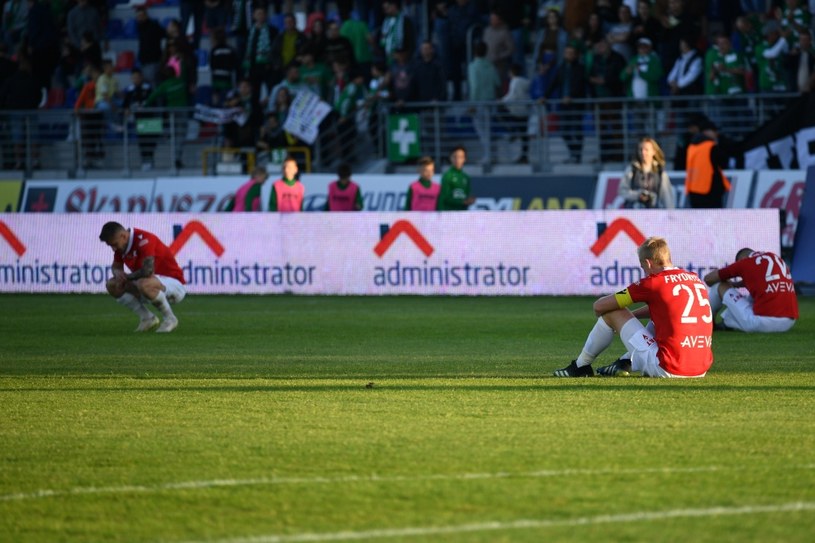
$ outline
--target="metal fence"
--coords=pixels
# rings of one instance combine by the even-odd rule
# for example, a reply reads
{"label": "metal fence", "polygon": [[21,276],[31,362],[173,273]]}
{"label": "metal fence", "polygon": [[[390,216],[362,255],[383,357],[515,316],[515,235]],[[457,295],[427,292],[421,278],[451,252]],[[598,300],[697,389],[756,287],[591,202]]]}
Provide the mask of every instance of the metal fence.
{"label": "metal fence", "polygon": [[[462,102],[416,103],[397,108],[383,104],[371,110],[360,108],[355,118],[340,122],[332,116],[322,123],[319,137],[309,148],[313,171],[333,171],[339,162],[350,162],[360,169],[373,160],[386,158],[388,145],[387,115],[411,113],[418,114],[420,154],[433,156],[440,164],[458,144],[466,147],[470,163],[481,163],[487,171],[494,166],[519,163],[528,164],[532,171],[546,171],[561,163],[595,164],[598,170],[605,164],[629,161],[641,136],[655,137],[670,158],[692,115],[704,114],[720,127],[720,133],[738,141],[781,111],[796,94],[766,94],[717,97],[702,96],[645,100],[625,99],[503,103],[499,102]],[[127,119],[95,110],[78,114],[69,110],[6,111],[1,115],[2,170],[21,170],[29,178],[43,171],[61,171],[68,177],[84,177],[102,171],[130,177],[145,169],[176,176],[188,170],[215,172],[214,164],[228,158],[205,150],[224,146],[222,127],[195,121],[192,109],[145,109]],[[203,161],[206,154],[212,164]]]}

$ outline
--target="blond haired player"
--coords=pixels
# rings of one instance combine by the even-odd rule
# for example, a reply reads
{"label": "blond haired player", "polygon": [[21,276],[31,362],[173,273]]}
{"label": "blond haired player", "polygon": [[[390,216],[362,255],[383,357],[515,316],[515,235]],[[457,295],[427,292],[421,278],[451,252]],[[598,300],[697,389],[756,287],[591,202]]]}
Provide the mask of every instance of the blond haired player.
{"label": "blond haired player", "polygon": [[[598,298],[593,307],[598,319],[577,359],[567,366],[554,372],[555,377],[587,377],[595,374],[590,364],[611,344],[616,331],[619,335],[628,352],[610,365],[598,368],[598,373],[605,376],[624,375],[634,371],[650,377],[703,377],[713,363],[711,346],[713,317],[706,286],[697,275],[673,266],[668,245],[664,238],[650,237],[637,250],[640,263],[646,277],[615,294]],[[627,307],[636,302],[647,304],[632,311]],[[650,322],[645,326],[637,319],[650,317]]]}

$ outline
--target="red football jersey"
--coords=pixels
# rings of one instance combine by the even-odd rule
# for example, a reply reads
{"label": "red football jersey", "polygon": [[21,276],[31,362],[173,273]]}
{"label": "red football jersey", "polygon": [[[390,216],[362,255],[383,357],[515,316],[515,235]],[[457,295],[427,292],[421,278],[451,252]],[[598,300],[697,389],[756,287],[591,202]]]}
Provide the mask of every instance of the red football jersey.
{"label": "red football jersey", "polygon": [[114,251],[114,263],[123,263],[132,272],[142,268],[144,259],[150,256],[154,256],[154,274],[175,278],[183,284],[185,283],[183,273],[169,249],[158,237],[151,233],[137,228],[131,228],[130,233],[130,238],[124,254]]}
{"label": "red football jersey", "polygon": [[647,303],[655,329],[655,338],[659,346],[658,357],[662,368],[673,375],[686,376],[696,376],[704,374],[712,365],[713,357],[711,348],[712,342],[713,319],[706,286],[697,275],[678,268],[670,268],[634,283],[628,287],[628,294],[633,301]]}
{"label": "red football jersey", "polygon": [[740,276],[745,286],[754,300],[753,310],[756,315],[775,317],[786,317],[798,320],[799,313],[797,300],[790,272],[783,259],[774,253],[766,252],[754,252],[747,258],[742,259],[718,270],[720,279],[725,280]]}

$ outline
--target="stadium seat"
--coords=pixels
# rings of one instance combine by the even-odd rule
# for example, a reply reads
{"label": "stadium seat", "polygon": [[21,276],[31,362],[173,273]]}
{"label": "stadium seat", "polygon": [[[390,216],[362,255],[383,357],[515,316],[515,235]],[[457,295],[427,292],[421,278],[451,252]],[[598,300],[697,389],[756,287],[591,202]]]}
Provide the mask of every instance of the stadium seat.
{"label": "stadium seat", "polygon": [[131,72],[135,65],[135,52],[128,50],[124,51],[120,51],[116,59],[115,68],[115,72]]}
{"label": "stadium seat", "polygon": [[208,85],[200,85],[196,87],[195,96],[195,103],[209,106],[212,102],[212,87]]}
{"label": "stadium seat", "polygon": [[107,34],[108,39],[119,39],[125,37],[124,30],[124,22],[119,19],[111,19],[108,21]]}
{"label": "stadium seat", "polygon": [[123,33],[123,37],[127,39],[138,39],[137,25],[137,21],[133,18],[129,18],[124,24]]}
{"label": "stadium seat", "polygon": [[78,97],[79,92],[76,88],[72,87],[67,87],[65,94],[65,99],[64,103],[65,107],[71,108],[71,110],[74,106]]}
{"label": "stadium seat", "polygon": [[209,63],[208,50],[200,49],[196,51],[198,63],[198,68],[204,68],[208,67]]}

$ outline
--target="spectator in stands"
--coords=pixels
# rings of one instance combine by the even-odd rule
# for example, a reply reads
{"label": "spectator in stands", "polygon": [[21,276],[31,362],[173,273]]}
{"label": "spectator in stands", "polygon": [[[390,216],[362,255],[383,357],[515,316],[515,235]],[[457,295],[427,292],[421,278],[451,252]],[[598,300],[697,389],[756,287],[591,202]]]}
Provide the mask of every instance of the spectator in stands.
{"label": "spectator in stands", "polygon": [[526,46],[524,38],[525,30],[525,23],[528,22],[528,15],[533,9],[532,0],[516,0],[511,2],[499,1],[493,3],[493,10],[500,14],[501,19],[507,26],[513,43],[511,55],[507,62],[505,69],[508,70],[510,65],[514,63],[525,67],[525,52]]}
{"label": "spectator in stands", "polygon": [[205,27],[211,32],[216,29],[225,29],[229,21],[229,12],[230,8],[228,0],[204,0],[204,10],[203,19]]}
{"label": "spectator in stands", "polygon": [[[731,41],[733,49],[741,53],[750,66],[750,70],[754,75],[757,74],[757,63],[756,50],[762,39],[760,24],[753,16],[744,15],[737,17],[735,23],[735,27],[731,36]],[[751,88],[748,84],[748,91],[755,91],[755,82]]]}
{"label": "spectator in stands", "polygon": [[617,52],[628,61],[632,57],[633,51],[631,44],[631,39],[633,32],[634,24],[630,7],[626,5],[621,5],[618,9],[618,20],[610,26],[606,35],[613,50]]}
{"label": "spectator in stands", "polygon": [[282,32],[279,33],[272,44],[271,53],[271,57],[275,73],[275,82],[280,81],[283,77],[291,63],[296,60],[299,53],[305,46],[308,42],[307,36],[296,28],[296,19],[292,13],[286,13],[284,16],[284,26]]}
{"label": "spectator in stands", "polygon": [[253,171],[250,179],[238,188],[232,201],[225,211],[238,212],[257,212],[262,211],[261,206],[261,193],[262,187],[268,178],[268,174],[265,168],[261,167],[256,167]]}
{"label": "spectator in stands", "polygon": [[48,5],[39,0],[29,0],[28,19],[26,40],[28,47],[27,52],[31,61],[32,73],[37,83],[41,88],[50,89],[52,76],[59,61],[60,51],[59,33]]}
{"label": "spectator in stands", "polygon": [[[689,42],[688,38],[684,38],[679,41],[681,54],[674,64],[667,77],[670,94],[674,96],[696,96],[704,94],[704,88],[705,74],[701,55]],[[670,103],[672,108],[677,112],[680,119],[686,119],[688,114],[687,110],[692,103],[687,99],[678,99]]]}
{"label": "spectator in stands", "polygon": [[157,114],[142,111],[148,98],[152,92],[153,86],[150,82],[145,80],[142,71],[138,68],[134,68],[131,73],[131,84],[125,89],[122,107],[126,118],[132,115],[136,125],[137,142],[140,151],[142,172],[153,169],[155,149],[157,145],[157,135],[149,132],[153,129],[140,128],[145,121],[154,120]]}
{"label": "spectator in stands", "polygon": [[482,39],[487,46],[487,59],[492,62],[503,82],[508,73],[508,67],[513,55],[514,47],[514,42],[508,26],[496,11],[490,12],[489,25],[483,30]]}
{"label": "spectator in stands", "polygon": [[90,65],[101,66],[102,62],[102,53],[100,43],[96,40],[91,32],[87,32],[82,36],[80,52],[82,69]]}
{"label": "spectator in stands", "polygon": [[637,134],[643,134],[656,133],[657,129],[651,122],[652,118],[646,99],[659,96],[659,82],[663,75],[663,68],[659,57],[653,52],[651,41],[647,38],[639,38],[637,45],[637,54],[630,59],[627,66],[621,73],[621,78],[626,88],[628,96],[637,99],[632,108],[634,129]]}
{"label": "spectator in stands", "polygon": [[355,63],[354,50],[352,42],[346,37],[341,35],[339,24],[335,21],[330,21],[327,26],[327,39],[324,52],[324,61],[328,66],[332,66],[334,62],[342,62],[352,67]]}
{"label": "spectator in stands", "polygon": [[271,90],[267,103],[268,109],[272,109],[277,100],[277,95],[282,89],[286,89],[292,101],[301,89],[306,88],[301,79],[300,72],[299,63],[295,61],[290,64],[286,70],[286,77]]}
{"label": "spectator in stands", "polygon": [[377,141],[379,137],[381,111],[380,110],[383,102],[389,100],[390,96],[390,74],[384,62],[375,62],[371,69],[371,76],[368,85],[368,91],[365,102],[365,107],[367,111],[368,123],[368,131],[372,141]]}
{"label": "spectator in stands", "polygon": [[365,93],[364,76],[357,72],[352,71],[349,65],[341,62],[335,62],[333,65],[334,79],[332,83],[333,93],[332,103],[336,121],[335,128],[339,146],[339,156],[349,162],[353,162],[356,154],[357,138],[356,114],[359,106],[364,103]]}
{"label": "spectator in stands", "polygon": [[178,38],[172,39],[168,38],[166,45],[164,56],[163,65],[171,68],[184,84],[189,97],[193,96],[195,87],[195,83],[197,76],[197,64],[192,56],[188,46],[185,40]]}
{"label": "spectator in stands", "polygon": [[648,38],[654,43],[658,43],[662,29],[660,22],[652,11],[652,3],[648,0],[639,0],[636,2],[637,8],[637,12],[632,21],[631,44],[636,44],[640,37],[644,37]]}
{"label": "spectator in stands", "polygon": [[499,118],[505,125],[511,142],[520,141],[521,152],[516,162],[522,164],[528,163],[528,139],[527,131],[529,116],[530,82],[524,75],[523,67],[513,63],[510,67],[510,79],[507,92],[501,97],[502,105],[500,109]]}
{"label": "spectator in stands", "polygon": [[319,18],[315,18],[310,28],[305,32],[309,42],[301,49],[300,54],[302,54],[304,49],[310,49],[316,59],[324,59],[327,42],[328,39],[326,29],[326,23],[324,18],[321,13]]}
{"label": "spectator in stands", "polygon": [[[67,19],[67,31],[73,45],[79,49],[81,46],[81,39],[86,32],[90,32],[96,42],[101,42],[105,36],[101,18],[98,10],[87,0],[77,0],[76,5],[68,12]],[[39,0],[34,0],[33,4],[39,3]]]}
{"label": "spectator in stands", "polygon": [[329,184],[328,191],[328,195],[324,210],[336,212],[353,211],[359,211],[363,209],[363,202],[360,188],[358,184],[351,180],[352,171],[349,163],[341,163],[337,171],[338,179]]}
{"label": "spectator in stands", "polygon": [[598,139],[602,142],[600,146],[600,161],[604,163],[623,161],[621,102],[616,102],[611,99],[623,97],[623,87],[620,75],[627,63],[622,55],[612,49],[606,39],[602,39],[594,44],[593,50],[587,58],[587,76],[590,92],[593,97],[602,99],[596,103],[599,113],[598,132]]}
{"label": "spectator in stands", "polygon": [[246,52],[249,30],[253,24],[253,17],[252,0],[232,0],[231,24],[228,32],[235,37],[235,45],[239,60],[246,58]]}
{"label": "spectator in stands", "polygon": [[442,176],[440,189],[437,206],[438,211],[461,211],[466,210],[475,202],[475,198],[472,193],[470,176],[462,169],[466,161],[466,149],[462,146],[456,146],[452,151],[450,155],[450,167]]}
{"label": "spectator in stands", "polygon": [[[256,151],[258,159],[258,163],[266,165],[273,161],[276,153],[281,151],[285,151],[289,145],[288,136],[284,130],[277,111],[272,111],[267,114],[265,123],[261,126],[259,135],[256,145]],[[282,99],[286,97],[286,92],[278,94],[278,98]]]}
{"label": "spectator in stands", "polygon": [[325,64],[316,60],[314,52],[309,43],[301,52],[299,58],[300,64],[299,71],[302,84],[309,90],[317,95],[324,100],[328,97],[328,88],[333,75]]}
{"label": "spectator in stands", "polygon": [[401,0],[382,0],[382,7],[385,17],[376,40],[382,50],[384,60],[389,64],[393,62],[396,51],[401,50],[407,51],[410,58],[416,50],[416,34],[413,22],[401,9]]}
{"label": "spectator in stands", "polygon": [[727,162],[727,157],[722,148],[718,144],[718,136],[716,126],[709,122],[700,127],[700,132],[691,142],[687,150],[685,191],[688,195],[690,207],[695,208],[722,208],[724,194],[730,190],[730,183],[722,171]]}
{"label": "spectator in stands", "polygon": [[784,0],[784,7],[775,7],[775,18],[779,21],[781,34],[789,44],[796,43],[801,32],[809,30],[812,20],[808,5],[803,5],[802,0]]}
{"label": "spectator in stands", "polygon": [[742,94],[746,91],[745,76],[749,67],[743,56],[738,52],[733,50],[730,38],[723,34],[719,34],[716,38],[715,54],[707,76],[713,86],[713,94],[720,95],[731,95]]}
{"label": "spectator in stands", "polygon": [[176,108],[182,110],[189,106],[189,93],[185,83],[171,66],[164,66],[160,73],[161,82],[153,91],[145,103],[145,107],[168,107],[168,126],[173,128],[172,135],[174,139],[174,164],[177,170],[183,168],[183,145],[186,134],[186,112],[180,111],[171,111]]}
{"label": "spectator in stands", "polygon": [[202,27],[204,11],[204,2],[201,0],[180,0],[179,6],[181,29],[185,34],[191,19],[193,23],[193,38],[191,44],[192,49],[195,50],[199,49],[202,32]]}
{"label": "spectator in stands", "polygon": [[542,29],[538,31],[538,36],[534,48],[534,52],[536,63],[540,62],[541,57],[545,51],[551,50],[556,52],[558,62],[562,61],[564,51],[569,39],[567,31],[563,28],[562,17],[559,11],[551,9],[546,13],[545,25]]}
{"label": "spectator in stands", "polygon": [[10,50],[15,51],[22,40],[28,24],[28,16],[29,4],[28,0],[8,0],[3,5],[2,27],[3,33],[3,41]]}
{"label": "spectator in stands", "polygon": [[277,82],[272,53],[272,45],[278,34],[278,30],[268,24],[266,9],[262,7],[256,7],[253,12],[253,23],[248,32],[246,51],[243,61],[244,75],[250,79],[255,95],[259,96],[263,88],[271,89]]}
{"label": "spectator in stands", "polygon": [[584,28],[584,40],[588,49],[590,49],[601,40],[606,40],[606,34],[600,16],[595,12],[589,13],[589,15]]}
{"label": "spectator in stands", "polygon": [[450,63],[446,70],[453,85],[453,98],[457,101],[462,99],[463,66],[467,60],[468,43],[470,32],[480,21],[478,9],[475,0],[456,0],[448,9],[449,30],[447,48]]}
{"label": "spectator in stands", "polygon": [[807,29],[798,32],[798,42],[794,45],[786,56],[785,61],[786,66],[785,70],[788,75],[788,88],[798,92],[805,93],[815,89],[815,47],[813,47],[812,32]]}
{"label": "spectator in stands", "polygon": [[165,31],[157,21],[149,17],[146,6],[142,5],[137,7],[135,11],[136,28],[138,39],[138,54],[137,56],[143,78],[152,85],[156,84],[158,72],[161,66],[162,52],[161,44],[165,36]]}
{"label": "spectator in stands", "polygon": [[665,169],[666,161],[662,150],[654,139],[646,137],[640,140],[634,160],[626,167],[619,187],[618,194],[624,201],[624,208],[675,208],[675,199],[673,187]]}
{"label": "spectator in stands", "polygon": [[102,112],[109,129],[119,132],[122,132],[122,126],[114,122],[114,116],[119,92],[118,83],[114,74],[114,67],[112,61],[108,60],[104,60],[102,66],[102,72],[97,79],[95,89],[95,100],[94,107],[98,110]]}
{"label": "spectator in stands", "polygon": [[104,148],[102,143],[103,123],[103,114],[95,109],[96,82],[101,72],[100,68],[95,65],[89,65],[84,69],[85,81],[74,106],[74,110],[80,126],[84,168],[100,167],[100,162],[104,157]]}
{"label": "spectator in stands", "polygon": [[341,21],[343,21],[339,31],[340,35],[348,39],[353,48],[353,56],[357,69],[364,74],[369,74],[373,61],[372,37],[369,30],[368,26],[365,22],[352,18],[349,7],[343,7],[339,11]]}
{"label": "spectator in stands", "polygon": [[779,24],[775,21],[768,21],[764,27],[764,33],[765,39],[757,46],[756,53],[759,73],[758,80],[758,88],[760,92],[786,92],[788,79],[784,71],[783,59],[789,48],[787,40],[781,35]]}
{"label": "spectator in stands", "polygon": [[262,110],[258,98],[254,93],[251,83],[248,79],[242,79],[238,84],[237,89],[228,96],[224,106],[228,108],[239,108],[243,116],[243,122],[233,121],[223,126],[224,142],[224,147],[239,148],[254,146],[262,119]]}
{"label": "spectator in stands", "polygon": [[[468,66],[468,79],[469,99],[473,102],[490,102],[496,100],[501,83],[500,76],[493,63],[487,59],[488,47],[486,43],[480,41],[475,47],[475,57]],[[477,104],[468,110],[472,117],[474,128],[482,146],[483,155],[481,161],[483,165],[491,162],[490,151],[491,134],[490,123],[490,106],[486,104]]]}
{"label": "spectator in stands", "polygon": [[394,52],[394,62],[390,65],[389,74],[390,85],[389,94],[391,101],[396,107],[397,110],[401,109],[407,102],[413,101],[416,93],[416,84],[413,70],[414,64],[408,61],[408,51],[401,49]]}
{"label": "spectator in stands", "polygon": [[303,210],[304,194],[304,187],[298,178],[299,171],[297,162],[293,157],[289,156],[284,159],[282,166],[282,177],[274,182],[270,196],[269,207],[269,212],[299,212]]}
{"label": "spectator in stands", "polygon": [[226,33],[222,26],[212,30],[210,36],[212,41],[209,58],[212,91],[213,91],[212,101],[215,106],[220,106],[224,101],[228,92],[236,86],[238,59],[236,50],[228,44]]}
{"label": "spectator in stands", "polygon": [[662,66],[672,66],[680,54],[679,42],[683,37],[687,37],[691,43],[695,43],[700,35],[700,19],[695,20],[686,9],[685,0],[667,0],[667,10],[663,12],[660,21],[662,28],[660,37],[658,53]]}
{"label": "spectator in stands", "polygon": [[604,28],[607,28],[618,20],[618,10],[620,3],[614,0],[596,0],[595,5],[594,12],[598,14]]}
{"label": "spectator in stands", "polygon": [[582,125],[584,110],[584,103],[574,103],[574,100],[583,100],[586,95],[586,81],[585,68],[579,61],[576,48],[568,44],[564,52],[564,60],[559,64],[556,76],[540,101],[544,102],[558,92],[560,96],[560,101],[558,109],[562,135],[569,150],[569,157],[566,162],[578,163],[581,161],[583,138],[583,129]]}
{"label": "spectator in stands", "polygon": [[35,118],[25,113],[38,109],[42,95],[42,89],[33,74],[30,61],[23,57],[19,62],[18,70],[0,85],[0,109],[12,112],[5,120],[7,124],[8,136],[13,145],[13,169],[18,170],[25,169],[25,141],[30,140],[36,141],[36,135],[32,131],[36,130],[37,124]]}
{"label": "spectator in stands", "polygon": [[407,193],[405,211],[436,211],[438,207],[438,200],[441,186],[433,181],[434,169],[434,162],[432,158],[428,156],[423,156],[418,161],[418,165],[419,179],[415,181],[410,185]]}
{"label": "spectator in stands", "polygon": [[436,56],[435,47],[431,41],[423,41],[420,47],[420,57],[413,62],[412,72],[415,79],[415,92],[412,98],[416,101],[421,102],[436,102],[445,101],[447,97],[447,80],[441,63]]}

